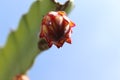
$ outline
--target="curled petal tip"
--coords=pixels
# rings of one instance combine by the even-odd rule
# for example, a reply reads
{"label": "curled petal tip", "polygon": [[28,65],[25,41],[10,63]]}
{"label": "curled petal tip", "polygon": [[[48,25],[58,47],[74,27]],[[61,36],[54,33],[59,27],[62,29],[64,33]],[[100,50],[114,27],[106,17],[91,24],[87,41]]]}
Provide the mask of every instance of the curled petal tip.
{"label": "curled petal tip", "polygon": [[58,11],[58,15],[59,14],[63,16],[67,14],[63,11]]}
{"label": "curled petal tip", "polygon": [[71,44],[71,39],[69,37],[66,41],[66,42]]}
{"label": "curled petal tip", "polygon": [[75,23],[74,24],[71,20],[70,23],[71,28],[72,27],[76,26]]}

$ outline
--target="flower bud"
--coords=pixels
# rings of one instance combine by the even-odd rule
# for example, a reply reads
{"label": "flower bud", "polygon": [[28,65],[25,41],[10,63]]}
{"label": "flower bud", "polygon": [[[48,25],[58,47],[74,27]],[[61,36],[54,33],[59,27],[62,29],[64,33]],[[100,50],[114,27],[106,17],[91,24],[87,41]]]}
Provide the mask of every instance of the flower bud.
{"label": "flower bud", "polygon": [[61,45],[65,44],[63,43],[66,42],[71,44],[71,39],[70,37],[72,30],[70,29],[76,25],[67,17],[65,12],[63,11],[58,11],[54,12],[56,11],[52,11],[50,12],[46,15],[43,17],[41,25],[41,31],[39,36],[40,38],[44,38],[48,43],[49,48],[50,47],[54,44],[55,45],[59,48],[63,46]]}

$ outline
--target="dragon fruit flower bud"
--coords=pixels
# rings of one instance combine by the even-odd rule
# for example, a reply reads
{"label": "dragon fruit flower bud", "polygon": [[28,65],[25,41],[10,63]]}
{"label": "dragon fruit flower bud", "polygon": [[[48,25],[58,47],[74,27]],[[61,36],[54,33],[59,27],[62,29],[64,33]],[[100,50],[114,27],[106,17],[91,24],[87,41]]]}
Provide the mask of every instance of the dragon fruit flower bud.
{"label": "dragon fruit flower bud", "polygon": [[47,42],[49,47],[50,47],[54,44],[55,45],[59,48],[63,46],[61,45],[65,44],[63,43],[66,42],[71,44],[71,38],[70,36],[72,32],[72,29],[70,29],[76,25],[67,17],[65,12],[63,11],[58,11],[54,12],[56,11],[52,11],[50,12],[46,15],[43,17],[41,25],[41,31],[39,36],[40,38],[44,38]]}

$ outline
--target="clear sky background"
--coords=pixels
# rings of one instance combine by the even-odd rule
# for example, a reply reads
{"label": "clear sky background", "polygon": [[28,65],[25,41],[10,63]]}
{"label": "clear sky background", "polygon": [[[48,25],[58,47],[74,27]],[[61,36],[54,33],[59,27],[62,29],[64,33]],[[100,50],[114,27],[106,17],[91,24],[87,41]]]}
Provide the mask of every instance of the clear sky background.
{"label": "clear sky background", "polygon": [[[75,0],[75,6],[74,10],[70,13],[69,17],[76,23],[76,27],[74,27],[72,37],[72,43],[71,45],[66,43],[64,45],[62,48],[58,49],[54,46],[37,57],[35,62],[33,66],[29,72],[28,71],[28,76],[33,80],[120,80],[120,0]],[[7,36],[11,29],[16,29],[19,22],[20,18],[23,14],[27,12],[30,6],[34,0],[12,0],[8,1],[4,0],[0,0],[0,44],[1,46],[5,44]]]}

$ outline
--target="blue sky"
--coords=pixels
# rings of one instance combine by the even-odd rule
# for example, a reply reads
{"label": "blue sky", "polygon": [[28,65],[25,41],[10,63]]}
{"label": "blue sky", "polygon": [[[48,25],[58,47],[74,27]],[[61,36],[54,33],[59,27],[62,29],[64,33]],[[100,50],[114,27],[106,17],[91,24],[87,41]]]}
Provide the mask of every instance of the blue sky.
{"label": "blue sky", "polygon": [[[29,72],[28,71],[28,76],[33,80],[120,80],[120,4],[119,6],[120,2],[119,0],[75,0],[75,6],[74,10],[70,13],[69,17],[76,23],[76,27],[73,30],[72,39],[72,43],[71,45],[66,43],[64,45],[62,48],[58,49],[54,46],[50,49],[44,52],[36,58],[36,60],[33,66]],[[0,45],[4,45],[7,37],[11,29],[16,29],[19,22],[19,20],[22,15],[23,14],[27,12],[31,4],[34,0],[13,0],[7,1],[1,0],[0,3]]]}

